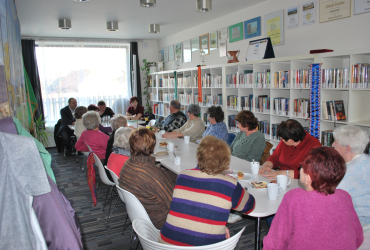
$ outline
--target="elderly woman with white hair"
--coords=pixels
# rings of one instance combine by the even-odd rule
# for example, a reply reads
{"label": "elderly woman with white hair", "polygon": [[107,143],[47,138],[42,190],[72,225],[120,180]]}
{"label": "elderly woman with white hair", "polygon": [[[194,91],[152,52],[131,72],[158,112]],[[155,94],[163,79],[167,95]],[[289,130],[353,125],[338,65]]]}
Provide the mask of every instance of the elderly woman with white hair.
{"label": "elderly woman with white hair", "polygon": [[202,139],[202,136],[205,130],[205,126],[203,122],[199,116],[200,115],[200,111],[201,109],[199,105],[195,104],[190,104],[187,109],[187,114],[189,118],[189,120],[180,128],[168,133],[169,132],[167,132],[161,136],[164,138],[176,138],[186,136],[190,136],[190,142],[196,143],[196,141]]}
{"label": "elderly woman with white hair", "polygon": [[119,177],[121,169],[126,161],[130,158],[130,147],[129,140],[130,134],[135,130],[129,127],[122,127],[116,130],[114,140],[112,153],[109,158],[108,161],[107,167],[112,171]]}
{"label": "elderly woman with white hair", "polygon": [[127,127],[127,120],[124,116],[120,114],[116,114],[111,120],[111,124],[112,132],[109,138],[106,149],[105,160],[103,164],[107,166],[108,160],[112,152],[115,135],[116,130],[122,127]]}
{"label": "elderly woman with white hair", "polygon": [[364,231],[370,231],[370,159],[369,155],[363,153],[369,141],[369,136],[367,132],[358,127],[351,125],[347,125],[335,129],[333,133],[335,141],[332,146],[335,148],[344,159],[346,163],[347,169],[345,176],[337,187],[338,189],[342,189],[346,191],[351,195],[354,206]]}

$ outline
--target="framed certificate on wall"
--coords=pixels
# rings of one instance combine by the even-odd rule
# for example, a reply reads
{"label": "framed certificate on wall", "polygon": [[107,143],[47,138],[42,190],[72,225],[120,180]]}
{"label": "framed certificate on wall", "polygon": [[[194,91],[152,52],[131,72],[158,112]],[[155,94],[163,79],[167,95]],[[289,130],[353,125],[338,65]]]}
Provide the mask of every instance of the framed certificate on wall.
{"label": "framed certificate on wall", "polygon": [[343,18],[350,17],[351,15],[351,0],[339,0],[341,1],[335,0],[320,0],[320,23],[331,21]]}

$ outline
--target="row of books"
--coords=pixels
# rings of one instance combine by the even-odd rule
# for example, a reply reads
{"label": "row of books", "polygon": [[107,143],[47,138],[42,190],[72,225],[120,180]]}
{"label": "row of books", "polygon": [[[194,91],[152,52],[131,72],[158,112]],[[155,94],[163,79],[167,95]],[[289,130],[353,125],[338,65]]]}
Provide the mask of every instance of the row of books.
{"label": "row of books", "polygon": [[227,74],[226,77],[226,87],[229,88],[269,88],[270,86],[270,71],[271,70],[267,69],[263,72],[254,72],[254,74],[252,70],[245,70],[243,75],[238,72],[235,74]]}
{"label": "row of books", "polygon": [[172,93],[163,93],[163,102],[172,102],[170,101],[175,100],[175,94],[174,92]]}
{"label": "row of books", "polygon": [[338,68],[336,69],[322,69],[322,88],[349,88],[349,68]]}
{"label": "row of books", "polygon": [[192,91],[186,91],[188,92],[178,94],[178,98],[177,100],[183,105],[188,105],[193,103],[193,99],[194,99]]}
{"label": "row of books", "polygon": [[158,99],[157,98],[157,94],[153,93],[149,93],[149,99],[153,101],[157,101]]}
{"label": "row of books", "polygon": [[236,115],[229,115],[228,118],[228,129],[235,132],[239,132],[239,129],[237,127],[236,121],[235,119]]}
{"label": "row of books", "polygon": [[333,130],[324,130],[326,131],[322,131],[321,136],[321,143],[324,147],[325,146],[331,147],[334,141],[333,132]]}
{"label": "row of books", "polygon": [[370,64],[357,63],[359,64],[352,65],[352,74],[351,78],[352,88],[369,88],[370,86]]}
{"label": "row of books", "polygon": [[292,88],[308,88],[310,87],[311,79],[311,70],[309,69],[301,69],[299,70],[293,70],[292,77]]}
{"label": "row of books", "polygon": [[294,99],[294,116],[302,118],[309,118],[310,116],[310,101],[309,99],[299,98],[298,99]]}
{"label": "row of books", "polygon": [[238,96],[236,95],[228,95],[227,98],[227,109],[238,110]]}
{"label": "row of books", "polygon": [[155,104],[153,104],[153,114],[163,116],[168,116],[170,113],[169,105],[168,104],[164,104],[159,102]]}
{"label": "row of books", "polygon": [[270,135],[270,123],[267,121],[259,121],[258,128],[258,130],[262,133],[266,135]]}
{"label": "row of books", "polygon": [[290,71],[279,71],[274,73],[274,88],[290,88]]}
{"label": "row of books", "polygon": [[174,77],[171,77],[167,78],[159,79],[159,83],[158,87],[167,87],[174,88],[175,84],[175,79]]}
{"label": "row of books", "polygon": [[156,80],[154,78],[150,77],[149,80],[149,87],[156,87]]}
{"label": "row of books", "polygon": [[343,100],[338,100],[334,101],[330,101],[322,102],[322,118],[326,120],[337,121],[342,120],[346,120],[345,109]]}
{"label": "row of books", "polygon": [[286,116],[289,116],[290,104],[290,99],[288,98],[280,97],[276,97],[278,98],[274,98],[273,103],[273,108],[272,113],[274,114]]}
{"label": "row of books", "polygon": [[266,95],[262,95],[255,97],[255,112],[265,113],[269,114],[270,112],[270,97]]}
{"label": "row of books", "polygon": [[254,106],[253,103],[253,95],[248,95],[250,96],[241,96],[241,100],[240,101],[241,105],[241,109],[243,110],[252,111]]}
{"label": "row of books", "polygon": [[186,88],[197,87],[197,76],[193,77],[191,76],[185,76],[183,77],[178,77],[178,87],[184,87]]}

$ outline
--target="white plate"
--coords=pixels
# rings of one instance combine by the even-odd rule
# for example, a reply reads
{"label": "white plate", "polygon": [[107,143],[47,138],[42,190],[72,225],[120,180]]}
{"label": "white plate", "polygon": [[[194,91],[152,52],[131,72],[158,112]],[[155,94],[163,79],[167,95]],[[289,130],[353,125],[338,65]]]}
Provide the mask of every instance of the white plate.
{"label": "white plate", "polygon": [[238,178],[237,172],[235,175],[234,173],[234,178],[235,178],[239,181],[251,181],[256,178],[255,177],[255,176],[251,174],[247,173],[243,173],[244,175],[243,179],[238,179],[237,176]]}
{"label": "white plate", "polygon": [[[266,190],[267,188],[268,187],[264,188],[255,188],[250,182],[251,187],[256,190]],[[268,183],[264,181],[267,185]]]}
{"label": "white plate", "polygon": [[[160,146],[159,144],[159,148],[167,149],[167,146]],[[178,149],[178,146],[175,146],[174,149],[174,151]]]}

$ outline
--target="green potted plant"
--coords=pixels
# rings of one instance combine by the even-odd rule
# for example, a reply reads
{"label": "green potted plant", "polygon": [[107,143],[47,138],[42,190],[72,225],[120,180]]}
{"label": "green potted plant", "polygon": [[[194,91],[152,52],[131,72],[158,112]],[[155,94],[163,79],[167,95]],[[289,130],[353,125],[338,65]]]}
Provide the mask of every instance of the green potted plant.
{"label": "green potted plant", "polygon": [[150,98],[149,86],[148,77],[147,77],[150,72],[150,67],[152,66],[156,66],[156,63],[154,62],[147,62],[147,61],[145,58],[143,61],[143,64],[141,68],[141,72],[143,72],[143,81],[145,84],[143,95],[144,97],[145,95],[146,99],[145,113],[152,113],[152,108],[149,102]]}
{"label": "green potted plant", "polygon": [[39,118],[34,117],[35,129],[35,138],[40,142],[46,147],[49,147],[49,143],[48,136],[51,136],[51,134],[46,132],[45,129],[45,121],[42,116],[41,114],[39,117]]}

